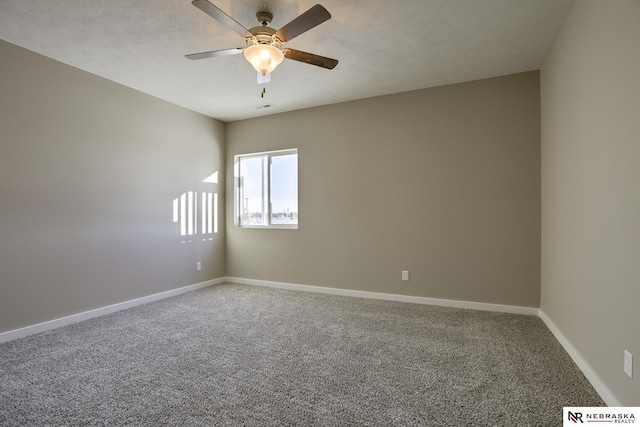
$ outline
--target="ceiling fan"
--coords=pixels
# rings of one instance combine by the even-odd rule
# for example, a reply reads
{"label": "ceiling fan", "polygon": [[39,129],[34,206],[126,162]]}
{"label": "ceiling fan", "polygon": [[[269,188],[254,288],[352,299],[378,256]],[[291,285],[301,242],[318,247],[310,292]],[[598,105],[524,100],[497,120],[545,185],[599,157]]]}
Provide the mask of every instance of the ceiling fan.
{"label": "ceiling fan", "polygon": [[273,17],[271,13],[266,11],[260,11],[255,15],[261,25],[247,29],[216,6],[206,0],[193,0],[192,4],[244,38],[246,42],[246,47],[242,47],[197,53],[186,55],[186,58],[193,60],[231,55],[243,53],[248,62],[258,71],[259,80],[261,75],[266,78],[285,58],[317,66],[328,69],[332,69],[338,64],[338,60],[289,48],[283,48],[282,44],[287,42],[331,18],[330,13],[322,6],[317,4],[278,30],[268,27]]}

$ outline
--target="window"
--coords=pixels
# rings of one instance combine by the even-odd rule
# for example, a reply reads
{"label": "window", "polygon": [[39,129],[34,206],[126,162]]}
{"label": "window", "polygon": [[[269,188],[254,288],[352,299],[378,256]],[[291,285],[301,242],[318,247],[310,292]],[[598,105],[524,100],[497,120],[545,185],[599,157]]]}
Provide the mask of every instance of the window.
{"label": "window", "polygon": [[298,228],[298,182],[297,149],[278,151],[240,155],[236,155],[234,159],[235,203],[235,222],[238,227]]}

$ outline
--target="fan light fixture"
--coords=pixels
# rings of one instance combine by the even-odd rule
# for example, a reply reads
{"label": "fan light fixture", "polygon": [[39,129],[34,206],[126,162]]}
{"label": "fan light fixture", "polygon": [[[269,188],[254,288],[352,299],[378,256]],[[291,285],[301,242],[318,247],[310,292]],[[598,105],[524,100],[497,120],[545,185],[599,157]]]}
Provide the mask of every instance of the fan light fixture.
{"label": "fan light fixture", "polygon": [[271,44],[262,44],[258,43],[248,46],[244,51],[244,57],[255,69],[263,75],[270,73],[283,61],[284,55],[281,49]]}

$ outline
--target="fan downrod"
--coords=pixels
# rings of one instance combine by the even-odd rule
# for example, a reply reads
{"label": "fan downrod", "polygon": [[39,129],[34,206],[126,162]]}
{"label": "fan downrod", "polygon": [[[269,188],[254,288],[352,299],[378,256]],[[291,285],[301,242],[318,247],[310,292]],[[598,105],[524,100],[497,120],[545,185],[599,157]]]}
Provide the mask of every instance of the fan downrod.
{"label": "fan downrod", "polygon": [[261,11],[256,14],[256,17],[258,21],[262,26],[267,27],[271,22],[273,18],[273,15],[269,12],[263,11]]}

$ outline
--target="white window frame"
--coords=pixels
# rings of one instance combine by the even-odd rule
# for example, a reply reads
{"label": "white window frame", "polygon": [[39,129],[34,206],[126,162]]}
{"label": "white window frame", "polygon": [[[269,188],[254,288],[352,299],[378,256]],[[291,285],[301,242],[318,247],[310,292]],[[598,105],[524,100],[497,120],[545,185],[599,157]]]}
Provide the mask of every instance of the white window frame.
{"label": "white window frame", "polygon": [[[271,200],[272,178],[272,158],[277,156],[298,154],[298,148],[234,155],[234,225],[239,228],[278,229],[298,229],[299,221],[299,206],[298,208],[297,224],[272,224],[272,204]],[[252,224],[242,225],[243,206],[242,199],[243,195],[242,184],[240,178],[242,176],[241,165],[241,159],[248,159],[250,158],[260,158],[267,159],[266,163],[269,170],[265,174],[267,183],[263,183],[263,208],[266,218],[266,224]],[[296,193],[298,188],[298,182],[296,182]]]}

